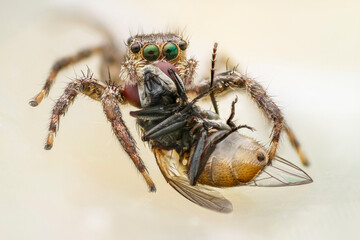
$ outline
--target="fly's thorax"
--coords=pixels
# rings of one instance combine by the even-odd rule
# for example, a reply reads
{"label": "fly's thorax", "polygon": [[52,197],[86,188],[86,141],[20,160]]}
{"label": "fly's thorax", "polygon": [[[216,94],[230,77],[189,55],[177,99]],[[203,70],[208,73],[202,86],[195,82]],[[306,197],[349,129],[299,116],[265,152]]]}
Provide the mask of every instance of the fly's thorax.
{"label": "fly's thorax", "polygon": [[[203,171],[199,177],[197,183],[219,187],[228,187],[240,185],[243,185],[255,178],[262,170],[266,165],[268,161],[268,157],[265,149],[258,143],[254,140],[237,132],[235,132],[216,145],[216,148],[210,156]],[[216,136],[211,137],[207,141],[212,141]],[[223,134],[220,131],[215,134]]]}
{"label": "fly's thorax", "polygon": [[132,71],[133,75],[125,66],[121,69],[127,73],[122,75],[136,80],[130,80],[123,86],[123,90],[125,97],[130,104],[139,108],[144,108],[153,105],[168,104],[174,102],[176,99],[177,90],[176,86],[174,82],[170,77],[168,70],[171,69],[178,73],[178,71],[175,66],[168,62],[164,61],[158,61],[147,65],[141,65],[141,67],[137,67],[136,71]]}

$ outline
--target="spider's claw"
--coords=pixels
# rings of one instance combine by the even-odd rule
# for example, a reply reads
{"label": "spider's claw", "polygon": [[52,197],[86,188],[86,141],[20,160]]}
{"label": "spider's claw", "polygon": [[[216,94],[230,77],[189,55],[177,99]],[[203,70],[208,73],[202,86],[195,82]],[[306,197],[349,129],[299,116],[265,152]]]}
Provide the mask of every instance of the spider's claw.
{"label": "spider's claw", "polygon": [[35,107],[39,105],[39,104],[43,99],[46,94],[46,90],[43,89],[40,93],[35,96],[33,100],[29,101],[30,106]]}
{"label": "spider's claw", "polygon": [[39,106],[38,105],[38,104],[35,100],[31,100],[30,102],[29,100],[29,105],[33,107]]}
{"label": "spider's claw", "polygon": [[46,143],[44,149],[47,150],[51,150],[52,146],[53,145],[47,144]]}
{"label": "spider's claw", "polygon": [[153,186],[149,186],[149,191],[152,192],[156,192],[156,188],[155,185],[151,185]]}
{"label": "spider's claw", "polygon": [[51,149],[53,145],[54,135],[53,133],[49,133],[47,140],[47,141],[44,148],[45,150],[49,150]]}

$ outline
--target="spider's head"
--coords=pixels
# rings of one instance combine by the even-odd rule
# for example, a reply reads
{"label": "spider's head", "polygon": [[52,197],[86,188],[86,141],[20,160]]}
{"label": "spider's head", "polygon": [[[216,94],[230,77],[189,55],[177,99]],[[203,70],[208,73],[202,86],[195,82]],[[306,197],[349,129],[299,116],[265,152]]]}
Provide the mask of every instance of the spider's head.
{"label": "spider's head", "polygon": [[188,41],[184,40],[181,36],[175,34],[169,33],[159,33],[155,34],[136,35],[129,38],[127,42],[128,52],[128,57],[132,59],[148,62],[153,62],[157,60],[165,60],[175,65],[185,59],[185,51],[188,45]]}
{"label": "spider's head", "polygon": [[[145,65],[154,64],[162,62],[166,62],[173,66],[182,78],[188,70],[187,66],[187,62],[185,54],[188,45],[188,41],[183,38],[179,35],[171,33],[158,33],[156,34],[136,35],[129,38],[127,42],[127,47],[128,47],[126,59],[120,68],[120,77],[125,84],[124,87],[128,86],[141,85],[143,84],[143,72]],[[196,63],[192,65],[196,68]]]}

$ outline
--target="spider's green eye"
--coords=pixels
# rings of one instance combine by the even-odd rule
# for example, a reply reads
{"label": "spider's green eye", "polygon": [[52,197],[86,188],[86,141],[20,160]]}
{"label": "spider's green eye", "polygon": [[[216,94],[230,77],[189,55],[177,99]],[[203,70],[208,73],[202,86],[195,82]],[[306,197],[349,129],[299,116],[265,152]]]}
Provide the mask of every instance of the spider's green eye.
{"label": "spider's green eye", "polygon": [[177,57],[178,53],[178,49],[176,45],[174,43],[170,42],[168,42],[168,44],[167,42],[163,48],[163,54],[167,60],[171,60]]}
{"label": "spider's green eye", "polygon": [[154,60],[158,59],[159,55],[159,49],[156,45],[152,44],[150,44],[146,46],[143,50],[143,56],[146,60],[151,61],[156,61]]}

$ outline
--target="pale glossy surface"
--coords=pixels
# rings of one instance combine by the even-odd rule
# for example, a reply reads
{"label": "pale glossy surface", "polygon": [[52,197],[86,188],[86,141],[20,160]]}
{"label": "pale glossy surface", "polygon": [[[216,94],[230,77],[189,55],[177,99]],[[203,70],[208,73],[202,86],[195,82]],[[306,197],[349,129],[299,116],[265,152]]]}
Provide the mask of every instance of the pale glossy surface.
{"label": "pale glossy surface", "polygon": [[[359,171],[360,167],[359,129],[360,115],[359,105],[360,75],[360,4],[356,1],[243,1],[239,3],[224,1],[195,3],[195,1],[127,1],[123,3],[117,1],[55,1],[1,2],[0,15],[0,66],[2,74],[0,84],[0,239],[188,239],[192,238],[201,239],[347,239],[358,234],[360,207]],[[159,191],[155,194],[148,193],[146,185],[115,139],[98,103],[80,97],[61,121],[60,129],[51,151],[43,150],[51,108],[67,82],[89,66],[97,74],[98,61],[92,60],[86,61],[61,73],[52,92],[37,108],[31,108],[27,103],[41,87],[52,63],[59,57],[72,53],[82,47],[101,43],[101,35],[84,24],[64,19],[64,11],[74,17],[80,12],[86,12],[101,20],[114,31],[121,45],[131,33],[141,30],[147,32],[186,27],[191,38],[188,53],[201,61],[199,75],[208,70],[213,42],[219,42],[219,53],[229,54],[232,60],[266,87],[282,108],[290,125],[298,136],[312,164],[306,171],[315,181],[309,185],[285,188],[258,188],[242,187],[221,191],[234,205],[233,213],[225,215],[203,209],[185,199],[166,184],[157,167],[152,154],[137,136],[134,123],[128,115],[129,108],[125,108],[124,115],[137,140],[142,155]],[[258,138],[268,144],[269,129],[265,131],[266,122],[253,103],[244,97],[240,97],[236,117],[239,123],[248,123],[264,135]],[[284,137],[279,154],[299,166],[296,156]],[[227,118],[232,97],[223,98],[221,111]]]}

